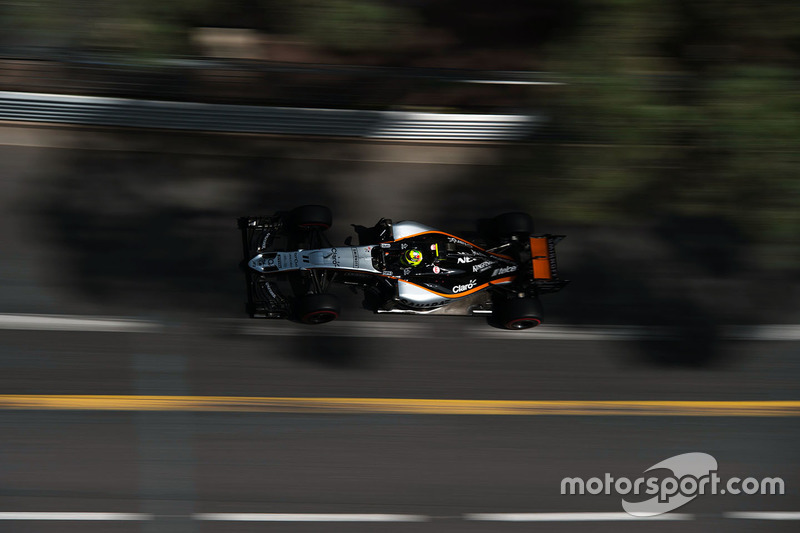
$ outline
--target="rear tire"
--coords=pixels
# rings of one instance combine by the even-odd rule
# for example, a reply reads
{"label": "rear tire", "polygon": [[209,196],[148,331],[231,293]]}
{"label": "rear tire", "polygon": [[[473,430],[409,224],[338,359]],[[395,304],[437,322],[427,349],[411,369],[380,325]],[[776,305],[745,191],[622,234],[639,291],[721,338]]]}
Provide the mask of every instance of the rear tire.
{"label": "rear tire", "polygon": [[497,326],[505,329],[514,330],[528,329],[540,325],[543,319],[543,312],[541,302],[536,298],[527,298],[504,299],[495,301],[495,306],[492,317]]}
{"label": "rear tire", "polygon": [[289,221],[295,227],[302,230],[314,230],[312,229],[326,230],[330,228],[332,224],[332,213],[328,207],[320,205],[305,205],[292,210],[289,215]]}
{"label": "rear tire", "polygon": [[330,294],[310,294],[296,299],[294,307],[296,319],[305,324],[314,325],[323,324],[334,320],[339,317],[340,307],[337,297]]}

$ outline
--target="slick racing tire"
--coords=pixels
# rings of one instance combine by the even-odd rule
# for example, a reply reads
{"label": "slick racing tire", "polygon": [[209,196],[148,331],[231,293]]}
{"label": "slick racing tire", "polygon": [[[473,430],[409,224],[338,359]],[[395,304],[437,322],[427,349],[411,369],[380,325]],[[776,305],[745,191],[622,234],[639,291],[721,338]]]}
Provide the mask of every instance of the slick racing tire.
{"label": "slick racing tire", "polygon": [[543,315],[541,303],[537,298],[516,298],[500,300],[495,302],[495,308],[493,312],[493,318],[497,325],[505,329],[514,330],[519,330],[531,328],[541,324]]}
{"label": "slick racing tire", "polygon": [[293,209],[290,213],[289,220],[292,225],[302,230],[314,230],[312,229],[326,230],[330,228],[332,224],[332,214],[328,207],[320,205],[306,205]]}
{"label": "slick racing tire", "polygon": [[517,235],[522,235],[529,236],[533,231],[533,220],[529,214],[521,212],[510,212],[498,216],[493,219],[494,230],[497,236],[501,238]]}
{"label": "slick racing tire", "polygon": [[327,294],[311,294],[298,298],[295,302],[295,313],[297,320],[305,324],[314,325],[323,324],[332,321],[339,317],[340,308],[338,300],[335,295]]}

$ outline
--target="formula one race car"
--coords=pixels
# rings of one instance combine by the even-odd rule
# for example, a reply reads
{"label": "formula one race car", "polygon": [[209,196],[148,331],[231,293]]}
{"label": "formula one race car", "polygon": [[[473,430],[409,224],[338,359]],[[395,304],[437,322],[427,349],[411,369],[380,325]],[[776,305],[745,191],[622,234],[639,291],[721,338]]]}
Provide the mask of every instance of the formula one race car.
{"label": "formula one race car", "polygon": [[253,318],[289,318],[308,324],[321,324],[336,319],[340,312],[339,300],[329,291],[333,282],[364,290],[364,306],[377,313],[434,314],[471,316],[486,315],[492,325],[509,329],[526,329],[542,323],[542,309],[538,296],[558,291],[569,282],[558,278],[555,247],[563,235],[532,235],[532,220],[526,213],[507,213],[491,219],[479,221],[477,232],[457,236],[411,221],[393,222],[383,218],[372,228],[354,225],[359,244],[354,246],[350,237],[343,246],[331,246],[325,234],[332,221],[331,211],[324,206],[308,205],[270,216],[240,218],[248,293],[247,311]]}

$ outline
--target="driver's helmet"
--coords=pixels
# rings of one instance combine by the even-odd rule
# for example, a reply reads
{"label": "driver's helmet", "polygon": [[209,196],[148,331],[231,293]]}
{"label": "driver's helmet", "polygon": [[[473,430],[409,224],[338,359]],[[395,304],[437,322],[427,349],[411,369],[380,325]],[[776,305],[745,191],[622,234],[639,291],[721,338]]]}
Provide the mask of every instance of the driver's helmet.
{"label": "driver's helmet", "polygon": [[413,267],[418,266],[422,262],[423,258],[422,252],[418,250],[414,249],[409,249],[402,255],[402,262],[407,265]]}

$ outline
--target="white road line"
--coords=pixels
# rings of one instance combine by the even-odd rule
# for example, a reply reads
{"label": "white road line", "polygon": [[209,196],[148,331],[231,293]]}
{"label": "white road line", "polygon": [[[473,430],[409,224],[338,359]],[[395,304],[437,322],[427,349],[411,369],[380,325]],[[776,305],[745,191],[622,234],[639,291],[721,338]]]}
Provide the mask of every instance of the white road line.
{"label": "white road line", "polygon": [[493,328],[476,329],[471,333],[474,337],[508,340],[564,340],[587,341],[660,339],[670,339],[670,331],[666,328],[651,328],[639,326],[591,326],[543,325],[532,329],[521,331],[504,330]]}
{"label": "white road line", "polygon": [[513,331],[491,328],[482,323],[469,325],[465,327],[435,328],[437,318],[433,317],[429,323],[409,322],[393,322],[389,319],[378,321],[344,321],[330,323],[320,327],[301,326],[285,322],[252,322],[237,328],[238,333],[246,335],[284,336],[326,336],[349,337],[404,338],[412,337],[473,338],[512,340],[634,340],[646,338],[667,338],[669,334],[668,330],[628,326],[578,327],[574,326],[544,325],[528,331]]}
{"label": "white road line", "polygon": [[724,518],[737,519],[762,520],[800,520],[800,512],[727,512],[722,514]]}
{"label": "white road line", "polygon": [[[680,338],[680,331],[666,327],[611,325],[598,326],[544,325],[526,331],[511,331],[492,328],[481,322],[454,327],[436,327],[439,317],[431,317],[429,322],[393,322],[389,319],[368,321],[343,321],[330,323],[319,327],[299,325],[281,321],[271,322],[236,322],[234,327],[239,334],[246,335],[281,336],[324,336],[347,337],[404,338],[412,337],[467,338],[528,341],[534,340],[614,341],[665,340]],[[720,331],[720,340],[785,341],[800,341],[800,325],[764,325],[748,327],[728,326]]]}
{"label": "white road line", "polygon": [[[251,522],[427,522],[436,517],[418,514],[344,513],[198,513],[186,517],[198,521]],[[695,519],[695,514],[670,513],[649,517],[636,517],[623,512],[548,512],[543,513],[469,513],[461,516],[466,521],[517,522],[589,522],[612,521],[686,521]],[[0,512],[0,520],[11,521],[147,521],[156,519],[155,515],[146,513],[91,512]],[[800,520],[800,512],[780,511],[723,512],[722,517],[728,519],[767,520]]]}
{"label": "white road line", "polygon": [[193,515],[195,520],[210,521],[237,521],[260,522],[421,522],[429,520],[429,517],[422,515],[400,514],[351,514],[329,513],[202,513]]}
{"label": "white road line", "polygon": [[[482,320],[466,318],[459,324],[435,316],[425,321],[394,321],[388,317],[377,320],[343,320],[319,326],[305,326],[282,320],[217,319],[202,323],[204,330],[215,327],[228,328],[239,335],[304,337],[313,336],[366,338],[429,338],[517,340],[623,341],[656,340],[680,338],[680,330],[666,327],[654,327],[626,325],[589,325],[583,326],[547,324],[526,331],[508,331],[489,327]],[[37,314],[0,314],[0,330],[66,331],[156,333],[165,331],[170,326],[155,321],[133,318],[96,316]],[[726,326],[720,329],[720,340],[735,341],[800,341],[800,325]]]}
{"label": "white road line", "polygon": [[5,314],[0,314],[0,329],[15,330],[64,331],[111,332],[156,332],[163,328],[160,324],[144,320],[125,318],[101,317],[66,315]]}
{"label": "white road line", "polygon": [[732,340],[756,340],[785,341],[800,341],[800,325],[754,325],[756,326],[744,327],[727,326],[721,331],[724,338]]}
{"label": "white road line", "polygon": [[469,521],[491,521],[514,522],[551,522],[555,521],[562,522],[589,521],[618,521],[681,520],[694,520],[694,514],[666,514],[649,517],[643,517],[633,516],[624,512],[570,512],[568,513],[482,513],[464,514],[463,519]]}
{"label": "white road line", "polygon": [[[284,321],[269,323],[252,322],[236,329],[240,334],[249,335],[282,336],[318,336],[351,337],[400,338],[433,336],[436,331],[432,324],[384,321],[343,321],[326,324],[325,327],[302,326]],[[461,332],[455,331],[452,336],[461,336]]]}
{"label": "white road line", "polygon": [[97,512],[0,512],[0,520],[42,521],[140,521],[151,520],[154,518],[152,514],[138,513],[119,513]]}
{"label": "white road line", "polygon": [[474,338],[512,340],[633,340],[648,338],[669,338],[669,330],[629,326],[589,326],[585,327],[556,325],[545,325],[526,331],[513,331],[491,328],[482,323],[474,324],[463,327],[434,327],[439,318],[433,317],[428,323],[412,322],[393,322],[389,319],[372,321],[343,321],[330,323],[319,327],[298,325],[285,322],[251,322],[237,327],[236,332],[245,335],[283,336],[325,336],[348,337],[404,338],[413,337],[464,338]]}

